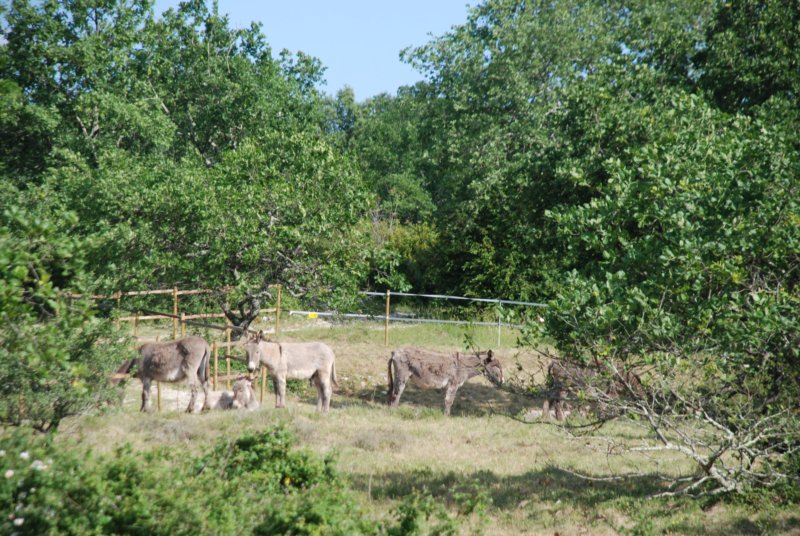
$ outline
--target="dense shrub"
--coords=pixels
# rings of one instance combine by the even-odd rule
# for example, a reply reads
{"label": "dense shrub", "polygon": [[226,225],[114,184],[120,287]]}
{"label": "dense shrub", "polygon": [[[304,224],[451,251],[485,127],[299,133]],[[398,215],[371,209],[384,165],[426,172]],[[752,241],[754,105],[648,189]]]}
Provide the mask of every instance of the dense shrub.
{"label": "dense shrub", "polygon": [[118,343],[109,322],[96,318],[93,304],[87,300],[72,300],[61,291],[68,285],[76,290],[90,289],[85,276],[85,262],[82,254],[86,241],[66,235],[60,226],[68,227],[76,221],[71,213],[62,214],[59,223],[26,214],[18,209],[8,209],[0,214],[0,422],[16,425],[30,425],[40,430],[50,430],[63,418],[112,401],[119,394],[112,391],[107,378],[113,368],[126,358],[127,350]]}
{"label": "dense shrub", "polygon": [[0,534],[151,534],[155,535],[206,534],[423,534],[430,527],[440,533],[453,531],[457,524],[441,506],[434,505],[430,497],[416,494],[397,508],[397,526],[391,521],[381,523],[367,518],[334,470],[332,460],[293,448],[293,437],[284,427],[279,426],[231,440],[223,438],[205,454],[197,457],[188,457],[177,449],[138,453],[125,446],[110,456],[84,455],[58,444],[53,435],[39,436],[20,428],[0,438],[0,457],[4,474],[0,481]]}

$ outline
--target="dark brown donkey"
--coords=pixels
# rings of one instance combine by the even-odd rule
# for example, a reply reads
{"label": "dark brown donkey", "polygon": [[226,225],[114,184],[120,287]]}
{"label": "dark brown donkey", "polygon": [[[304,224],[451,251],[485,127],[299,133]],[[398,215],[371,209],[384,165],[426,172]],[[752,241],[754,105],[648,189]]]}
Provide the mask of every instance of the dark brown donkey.
{"label": "dark brown donkey", "polygon": [[457,352],[443,353],[408,347],[393,351],[388,363],[388,386],[387,401],[390,406],[397,406],[406,385],[409,380],[419,388],[437,389],[446,388],[444,411],[445,415],[449,415],[457,391],[468,379],[482,374],[497,386],[503,383],[502,365],[494,356],[491,350],[487,351],[464,353]]}
{"label": "dark brown donkey", "polygon": [[161,343],[145,343],[138,349],[140,357],[126,362],[118,369],[116,373],[126,373],[135,365],[138,369],[135,375],[142,381],[142,399],[141,412],[150,409],[150,390],[152,381],[167,382],[178,382],[186,379],[191,388],[191,396],[187,412],[194,412],[199,380],[203,388],[204,400],[202,410],[209,409],[208,365],[211,352],[208,343],[200,337],[190,336],[179,340]]}
{"label": "dark brown donkey", "polygon": [[602,418],[605,414],[608,401],[626,397],[631,398],[642,398],[644,393],[641,381],[638,375],[619,362],[585,365],[561,359],[553,359],[548,365],[546,382],[548,387],[548,394],[543,403],[543,418],[550,418],[550,408],[554,408],[556,419],[564,420],[564,403],[570,398],[582,393],[597,406]]}

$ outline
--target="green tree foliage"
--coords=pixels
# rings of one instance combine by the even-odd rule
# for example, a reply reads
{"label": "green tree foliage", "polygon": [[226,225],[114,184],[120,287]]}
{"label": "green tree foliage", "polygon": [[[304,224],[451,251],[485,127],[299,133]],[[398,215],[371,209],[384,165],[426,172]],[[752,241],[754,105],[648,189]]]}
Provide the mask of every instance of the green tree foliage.
{"label": "green tree foliage", "polygon": [[0,125],[6,132],[25,124],[24,135],[4,151],[4,164],[14,183],[34,185],[12,199],[46,218],[65,206],[77,212],[80,221],[70,229],[88,240],[89,269],[110,290],[132,285],[150,287],[179,285],[236,286],[245,294],[259,291],[271,283],[284,283],[294,292],[349,294],[365,280],[372,252],[363,224],[371,201],[351,158],[336,151],[325,130],[324,101],[314,88],[324,72],[318,61],[303,54],[283,53],[275,59],[258,26],[231,30],[227,17],[200,1],[185,2],[154,20],[150,1],[14,3],[8,15],[8,44],[2,48],[3,108]]}
{"label": "green tree foliage", "polygon": [[[710,419],[693,430],[720,427],[703,439],[677,427],[687,449],[713,445],[714,456],[697,458],[700,481],[713,480],[718,490],[740,489],[747,484],[772,482],[782,474],[752,469],[777,453],[796,450],[797,355],[798,224],[796,198],[800,188],[795,117],[795,6],[776,2],[603,2],[525,2],[490,0],[474,8],[465,24],[407,55],[429,78],[415,89],[425,111],[417,131],[426,150],[427,184],[436,205],[436,226],[441,235],[440,262],[446,266],[439,285],[464,292],[552,299],[546,329],[566,356],[586,362],[651,366],[651,405],[642,405],[641,417],[664,416],[652,426],[656,434],[670,421],[663,412],[700,412]],[[746,430],[759,431],[762,451],[736,450],[749,441]],[[723,459],[727,456],[750,458],[745,471],[732,470]]]}
{"label": "green tree foliage", "polygon": [[355,120],[348,130],[350,134],[347,146],[357,157],[363,169],[364,179],[377,195],[380,201],[381,219],[395,219],[402,223],[416,223],[429,219],[435,209],[426,186],[425,178],[417,166],[421,152],[419,136],[420,108],[410,94],[402,92],[397,97],[381,94],[368,100],[359,107]]}
{"label": "green tree foliage", "polygon": [[337,150],[326,129],[324,101],[315,88],[324,70],[315,58],[286,52],[274,58],[258,26],[231,30],[228,19],[202,1],[188,1],[155,20],[149,0],[115,0],[22,2],[3,10],[0,62],[0,204],[5,210],[1,253],[9,269],[2,271],[9,298],[0,310],[4,316],[2,363],[4,421],[47,429],[64,417],[107,400],[106,374],[126,353],[110,345],[106,322],[95,319],[89,303],[67,301],[60,292],[173,286],[234,287],[235,300],[263,294],[270,283],[282,283],[294,294],[309,294],[323,302],[349,296],[366,281],[374,254],[366,219],[372,199],[352,158]]}
{"label": "green tree foliage", "polygon": [[[649,131],[647,142],[626,148],[621,158],[611,157],[603,163],[607,179],[596,187],[599,194],[586,204],[554,208],[549,214],[574,257],[581,261],[559,299],[561,324],[554,331],[565,344],[579,332],[587,349],[616,333],[614,347],[618,352],[669,351],[688,353],[707,351],[710,346],[757,360],[760,366],[788,366],[797,359],[794,339],[798,253],[798,176],[800,160],[783,133],[767,124],[740,116],[731,117],[712,108],[700,98],[677,91],[663,91],[650,103],[628,101],[623,123],[627,129]],[[602,110],[606,99],[616,113],[623,98],[613,88],[588,81],[574,96],[580,110]],[[582,122],[578,115],[569,114],[569,122]],[[574,275],[584,278],[580,285]]]}
{"label": "green tree foliage", "polygon": [[[81,250],[84,244],[78,239],[60,234],[55,226],[46,221],[28,217],[19,210],[7,209],[0,218],[0,422],[13,425],[28,424],[42,431],[53,429],[63,418],[115,401],[117,395],[109,388],[108,375],[127,355],[121,346],[110,341],[112,334],[109,322],[96,318],[91,300],[72,300],[62,290],[66,284],[76,290],[92,290],[86,283],[86,266]],[[62,215],[70,224],[75,222],[74,215],[67,213]]]}
{"label": "green tree foliage", "polygon": [[796,2],[768,0],[716,1],[713,16],[706,27],[704,44],[695,55],[700,85],[709,90],[716,104],[726,110],[752,109],[774,97],[783,97],[791,101],[796,110],[800,93],[800,8]]}
{"label": "green tree foliage", "polygon": [[383,93],[356,106],[352,101],[352,92],[342,92],[337,97],[337,123],[343,147],[351,153],[358,164],[365,184],[377,198],[377,207],[371,214],[373,243],[376,247],[371,261],[372,267],[371,283],[396,290],[435,290],[440,269],[431,253],[437,243],[436,234],[430,226],[435,209],[426,180],[425,169],[421,166],[423,152],[419,132],[423,110],[409,90],[403,88],[395,98]]}
{"label": "green tree foliage", "polygon": [[568,157],[572,140],[554,135],[550,116],[560,108],[562,89],[620,54],[613,30],[618,21],[597,2],[532,2],[492,1],[475,7],[466,23],[424,47],[407,52],[407,58],[424,71],[429,81],[417,87],[417,93],[427,104],[421,129],[426,161],[432,170],[426,180],[437,208],[437,225],[442,234],[446,277],[441,283],[446,289],[473,294],[493,294],[532,297],[548,290],[546,266],[558,265],[550,255],[555,246],[543,218],[544,211],[553,204],[586,199],[587,191],[574,188],[562,172],[561,158]]}

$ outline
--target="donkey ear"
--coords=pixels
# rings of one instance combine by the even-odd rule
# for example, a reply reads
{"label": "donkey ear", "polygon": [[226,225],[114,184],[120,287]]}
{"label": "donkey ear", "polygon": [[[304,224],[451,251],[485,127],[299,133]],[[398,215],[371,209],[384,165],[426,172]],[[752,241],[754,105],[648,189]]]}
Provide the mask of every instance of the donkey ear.
{"label": "donkey ear", "polygon": [[263,340],[264,340],[264,334],[263,330],[259,330],[259,331],[256,338],[260,341]]}
{"label": "donkey ear", "polygon": [[487,360],[485,361],[489,362],[493,360],[493,358],[494,354],[493,354],[492,350],[488,350],[487,355]]}

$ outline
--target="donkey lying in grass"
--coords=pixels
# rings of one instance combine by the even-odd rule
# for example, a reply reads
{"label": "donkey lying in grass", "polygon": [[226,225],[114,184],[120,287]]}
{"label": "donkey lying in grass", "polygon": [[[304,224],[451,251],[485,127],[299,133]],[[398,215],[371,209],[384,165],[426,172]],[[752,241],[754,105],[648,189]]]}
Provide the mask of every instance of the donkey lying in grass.
{"label": "donkey lying in grass", "polygon": [[203,411],[209,409],[208,365],[211,352],[208,343],[200,337],[190,336],[179,340],[161,343],[145,343],[139,349],[140,358],[130,360],[125,363],[117,370],[118,375],[126,373],[135,365],[138,370],[135,375],[141,379],[143,388],[141,411],[150,410],[150,390],[153,381],[166,382],[177,382],[187,379],[191,389],[191,396],[187,412],[194,412],[199,381],[202,386],[204,393]]}
{"label": "donkey lying in grass", "polygon": [[414,348],[402,348],[392,352],[388,365],[388,385],[387,401],[390,406],[397,406],[407,383],[410,379],[417,387],[438,389],[446,388],[444,414],[449,416],[457,390],[469,379],[482,374],[497,386],[503,383],[503,373],[501,364],[494,356],[492,351],[465,353],[442,353]]}
{"label": "donkey lying in grass", "polygon": [[254,410],[259,408],[260,404],[257,398],[251,382],[248,378],[241,377],[233,383],[233,394],[231,402],[231,409],[243,409]]}
{"label": "donkey lying in grass", "polygon": [[[253,410],[259,409],[260,405],[254,389],[253,389],[251,380],[245,376],[239,376],[233,384],[232,391],[210,391],[208,395],[210,410],[238,410],[240,409]],[[195,410],[199,409],[197,407],[199,400],[195,401]]]}
{"label": "donkey lying in grass", "polygon": [[328,412],[332,395],[332,385],[338,386],[335,369],[335,355],[330,347],[320,342],[298,343],[282,343],[266,341],[261,331],[244,345],[247,356],[247,368],[252,373],[261,365],[266,366],[276,388],[276,408],[285,408],[286,379],[308,379],[317,386],[318,394],[317,411]]}

